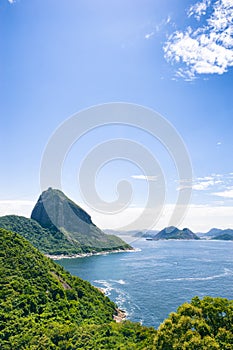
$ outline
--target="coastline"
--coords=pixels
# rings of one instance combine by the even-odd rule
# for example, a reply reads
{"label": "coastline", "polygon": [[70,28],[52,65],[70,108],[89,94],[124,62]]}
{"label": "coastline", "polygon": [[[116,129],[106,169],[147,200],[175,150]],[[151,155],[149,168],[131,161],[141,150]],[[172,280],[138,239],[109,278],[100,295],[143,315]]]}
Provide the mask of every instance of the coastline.
{"label": "coastline", "polygon": [[117,314],[112,316],[114,317],[113,318],[116,323],[120,323],[126,320],[127,315],[125,311],[121,309],[117,308],[116,310]]}
{"label": "coastline", "polygon": [[81,258],[93,256],[104,255],[120,253],[131,252],[135,252],[139,251],[138,249],[134,248],[130,249],[124,249],[126,250],[121,249],[109,251],[93,252],[87,253],[83,253],[66,255],[62,254],[61,255],[57,255],[43,254],[47,257],[53,260],[70,259]]}

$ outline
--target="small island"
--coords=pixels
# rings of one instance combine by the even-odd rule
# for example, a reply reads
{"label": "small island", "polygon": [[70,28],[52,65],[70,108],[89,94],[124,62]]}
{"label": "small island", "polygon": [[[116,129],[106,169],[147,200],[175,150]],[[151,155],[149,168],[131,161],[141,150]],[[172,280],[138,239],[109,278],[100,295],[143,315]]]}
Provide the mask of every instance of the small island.
{"label": "small island", "polygon": [[187,228],[185,228],[181,230],[173,226],[172,226],[165,228],[157,233],[155,236],[147,238],[147,240],[191,240],[198,240],[200,239],[197,235]]}

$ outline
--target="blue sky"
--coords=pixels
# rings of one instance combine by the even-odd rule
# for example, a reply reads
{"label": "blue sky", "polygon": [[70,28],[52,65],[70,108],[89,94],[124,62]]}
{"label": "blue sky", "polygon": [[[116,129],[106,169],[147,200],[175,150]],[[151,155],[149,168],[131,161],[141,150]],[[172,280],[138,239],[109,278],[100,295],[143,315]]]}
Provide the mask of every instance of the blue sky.
{"label": "blue sky", "polygon": [[[41,160],[47,143],[55,129],[74,113],[94,105],[111,102],[127,102],[139,104],[154,109],[171,123],[184,140],[192,162],[194,177],[193,193],[189,212],[181,226],[188,226],[195,230],[206,230],[212,226],[233,227],[233,167],[232,163],[233,101],[233,9],[231,0],[199,1],[169,0],[158,1],[136,0],[121,1],[55,0],[18,0],[12,1],[0,0],[0,19],[1,27],[0,46],[1,144],[1,168],[0,181],[1,185],[0,214],[15,213],[28,215],[41,190],[39,181]],[[142,180],[140,169],[124,161],[115,161],[102,170],[96,180],[97,192],[107,201],[113,200],[115,193],[113,189],[119,179],[126,178],[134,188],[134,197],[128,212],[121,217],[105,217],[84,205],[77,181],[77,171],[87,152],[97,144],[115,137],[125,137],[144,144],[153,153],[160,163],[166,178],[167,196],[164,215],[158,227],[166,225],[166,219],[176,198],[179,187],[175,166],[162,145],[134,129],[110,126],[86,136],[73,146],[64,163],[62,189],[91,213],[95,222],[102,227],[112,227],[130,216],[134,217],[145,201],[146,193],[146,181]]]}

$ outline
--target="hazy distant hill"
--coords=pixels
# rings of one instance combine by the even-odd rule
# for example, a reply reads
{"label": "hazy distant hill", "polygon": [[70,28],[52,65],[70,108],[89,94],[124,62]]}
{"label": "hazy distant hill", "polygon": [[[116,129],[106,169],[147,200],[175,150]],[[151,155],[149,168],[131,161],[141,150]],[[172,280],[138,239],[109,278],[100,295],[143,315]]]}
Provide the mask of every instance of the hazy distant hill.
{"label": "hazy distant hill", "polygon": [[161,240],[176,239],[183,240],[181,239],[188,240],[196,240],[200,239],[199,237],[190,230],[187,228],[185,228],[181,230],[173,226],[172,226],[165,228],[158,233],[153,239],[156,240]]}
{"label": "hazy distant hill", "polygon": [[212,229],[205,233],[198,233],[198,236],[202,238],[214,239],[221,240],[233,240],[233,229],[224,229],[212,228]]}
{"label": "hazy distant hill", "polygon": [[105,229],[104,232],[108,234],[111,234],[122,237],[127,236],[138,237],[138,238],[142,237],[146,238],[147,237],[153,237],[160,231],[156,230],[136,230],[124,231],[120,231],[109,229]]}
{"label": "hazy distant hill", "polygon": [[226,230],[222,230],[216,234],[217,235],[213,237],[210,239],[217,240],[233,240],[233,230],[231,229],[224,229]]}
{"label": "hazy distant hill", "polygon": [[198,233],[199,236],[204,237],[213,237],[219,234],[219,232],[220,234],[222,230],[217,228],[213,228],[208,231],[209,232],[204,233],[202,232]]}
{"label": "hazy distant hill", "polygon": [[28,240],[43,253],[59,255],[62,254],[66,255],[75,254],[86,252],[93,252],[130,249],[131,247],[118,237],[106,234],[93,224],[90,215],[61,192],[50,188],[42,193],[32,212],[31,219],[23,217],[11,215],[0,218],[0,227],[19,233]]}

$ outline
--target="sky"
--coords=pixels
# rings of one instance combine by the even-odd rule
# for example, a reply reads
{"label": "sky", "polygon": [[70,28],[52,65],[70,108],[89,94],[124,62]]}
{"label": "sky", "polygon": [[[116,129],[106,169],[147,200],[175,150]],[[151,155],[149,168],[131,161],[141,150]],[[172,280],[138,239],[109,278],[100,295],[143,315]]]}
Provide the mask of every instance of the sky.
{"label": "sky", "polygon": [[[0,131],[1,163],[0,182],[1,186],[0,205],[0,215],[13,214],[29,216],[32,209],[42,190],[40,180],[42,159],[49,141],[59,126],[63,125],[71,116],[92,106],[115,102],[122,102],[144,106],[155,111],[170,124],[185,144],[192,166],[192,195],[186,215],[179,225],[197,231],[206,231],[212,227],[233,228],[233,165],[232,161],[233,139],[233,0],[162,0],[109,0],[0,0],[0,109],[1,127]],[[157,181],[157,173],[147,173],[132,161],[117,158],[102,164],[94,174],[95,188],[100,198],[107,202],[113,202],[117,197],[117,183],[123,179],[132,185],[132,194],[127,207],[114,214],[97,211],[95,205],[85,200],[78,175],[88,154],[100,144],[115,139],[129,140],[145,147],[154,156],[164,175],[166,196],[162,212],[153,228],[158,229],[168,225],[179,193],[190,187],[189,179],[180,179],[177,173],[177,165],[165,145],[148,133],[131,125],[108,125],[97,127],[71,145],[61,167],[61,189],[91,214],[93,221],[102,228],[118,229],[134,221],[142,212],[148,197],[149,183]],[[148,228],[142,219],[138,229]]]}

